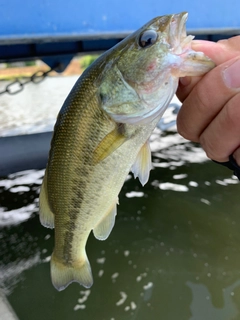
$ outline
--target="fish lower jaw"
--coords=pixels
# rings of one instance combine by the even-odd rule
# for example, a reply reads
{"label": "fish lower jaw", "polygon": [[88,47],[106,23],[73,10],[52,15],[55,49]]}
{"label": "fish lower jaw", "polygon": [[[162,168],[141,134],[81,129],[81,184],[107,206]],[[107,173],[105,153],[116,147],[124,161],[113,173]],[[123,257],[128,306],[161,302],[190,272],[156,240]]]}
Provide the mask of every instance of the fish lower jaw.
{"label": "fish lower jaw", "polygon": [[171,59],[169,59],[171,67],[171,75],[174,77],[197,76],[203,75],[204,74],[214,68],[215,66],[214,62],[209,58],[202,52],[198,52],[191,50],[193,49],[188,49],[181,53],[176,55],[172,54]]}

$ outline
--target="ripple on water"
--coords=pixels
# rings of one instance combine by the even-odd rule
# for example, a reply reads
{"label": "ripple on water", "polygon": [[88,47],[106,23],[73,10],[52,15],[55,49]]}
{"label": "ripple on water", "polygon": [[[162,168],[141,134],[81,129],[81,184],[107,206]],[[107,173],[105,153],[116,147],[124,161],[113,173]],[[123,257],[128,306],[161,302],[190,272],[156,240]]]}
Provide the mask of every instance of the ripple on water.
{"label": "ripple on water", "polygon": [[[4,256],[4,265],[0,264],[0,282],[6,283],[6,279],[15,279],[10,296],[19,315],[25,312],[27,299],[31,307],[28,311],[34,310],[33,318],[51,320],[46,315],[47,310],[52,310],[59,320],[65,319],[66,312],[69,320],[78,317],[82,319],[105,319],[107,314],[108,319],[156,319],[156,314],[161,318],[177,319],[180,313],[184,319],[191,319],[191,315],[206,320],[222,320],[221,313],[228,312],[229,318],[237,317],[240,312],[239,306],[235,305],[235,312],[226,311],[225,304],[231,307],[239,298],[240,260],[239,211],[238,199],[239,195],[239,188],[237,179],[221,169],[206,161],[206,156],[200,147],[181,138],[174,130],[162,133],[158,128],[151,138],[151,146],[153,150],[153,168],[148,185],[142,189],[137,181],[128,176],[120,197],[122,197],[114,229],[109,238],[105,242],[100,242],[90,236],[88,242],[87,251],[94,275],[94,284],[91,290],[86,290],[74,283],[61,294],[52,287],[48,265],[53,246],[54,237],[51,230],[41,227],[35,214],[38,209],[38,196],[44,170],[37,171],[31,170],[11,175],[6,179],[0,180],[0,221],[2,221],[0,233],[0,251]],[[174,308],[169,307],[169,302],[174,300]],[[34,242],[37,246],[28,251]],[[228,294],[223,294],[223,287]],[[21,286],[19,282],[19,274],[21,278]]]}

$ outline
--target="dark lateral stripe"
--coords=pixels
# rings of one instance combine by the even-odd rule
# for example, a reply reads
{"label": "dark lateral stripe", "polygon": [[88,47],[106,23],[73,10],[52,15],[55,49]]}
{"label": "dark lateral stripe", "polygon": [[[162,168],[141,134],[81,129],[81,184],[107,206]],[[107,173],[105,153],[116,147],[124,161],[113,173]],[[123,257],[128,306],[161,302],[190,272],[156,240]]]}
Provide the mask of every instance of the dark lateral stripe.
{"label": "dark lateral stripe", "polygon": [[79,126],[83,125],[85,130],[84,129],[85,138],[82,146],[79,146],[79,162],[76,166],[74,171],[75,175],[74,177],[69,177],[69,179],[72,179],[71,184],[72,185],[71,190],[72,197],[70,202],[71,210],[69,213],[69,219],[65,227],[65,235],[63,247],[63,256],[66,263],[71,265],[73,263],[72,248],[74,233],[76,229],[76,223],[78,216],[80,213],[82,204],[85,196],[85,192],[88,181],[89,176],[92,170],[92,155],[95,148],[94,143],[88,143],[94,141],[98,141],[102,131],[102,127],[106,121],[106,116],[104,112],[99,108],[96,98],[96,103],[94,106],[94,110],[90,110],[92,116],[87,118],[88,124],[86,129],[86,118],[81,120]]}

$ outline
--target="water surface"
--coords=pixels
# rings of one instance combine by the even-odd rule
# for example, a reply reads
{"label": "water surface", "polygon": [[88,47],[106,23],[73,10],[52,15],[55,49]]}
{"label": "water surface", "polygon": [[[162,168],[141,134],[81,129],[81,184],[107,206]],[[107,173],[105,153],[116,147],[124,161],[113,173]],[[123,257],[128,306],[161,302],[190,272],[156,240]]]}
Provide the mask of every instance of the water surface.
{"label": "water surface", "polygon": [[[239,197],[240,187],[238,181],[227,169],[207,160],[204,153],[200,147],[183,139],[176,132],[174,128],[166,132],[155,131],[151,139],[154,166],[148,184],[143,188],[130,174],[120,194],[116,224],[109,238],[105,241],[98,241],[91,234],[87,246],[87,251],[93,272],[94,284],[91,289],[86,289],[75,283],[62,292],[57,292],[51,284],[49,262],[54,243],[53,231],[40,226],[38,214],[38,202],[39,190],[44,170],[30,170],[13,174],[0,180],[0,285],[20,319],[29,320],[66,320],[84,319],[117,320],[153,320],[157,319],[172,320],[236,320],[240,318],[240,232]],[[5,122],[5,129],[15,129]],[[45,124],[43,116],[38,123]],[[55,89],[61,93],[61,85]],[[32,123],[29,119],[29,129]]]}

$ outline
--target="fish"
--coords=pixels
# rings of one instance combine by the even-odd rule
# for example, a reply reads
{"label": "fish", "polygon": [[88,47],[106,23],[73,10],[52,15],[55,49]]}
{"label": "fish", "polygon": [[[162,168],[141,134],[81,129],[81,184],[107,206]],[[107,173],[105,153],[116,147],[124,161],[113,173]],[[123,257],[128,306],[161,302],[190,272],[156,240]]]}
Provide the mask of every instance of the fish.
{"label": "fish", "polygon": [[215,66],[213,62],[201,52],[196,52],[191,49],[191,42],[194,37],[186,34],[187,11],[180,13],[156,17],[103,54],[84,71],[73,87],[59,112],[54,129],[48,161],[39,196],[40,220],[43,226],[55,229],[55,242],[50,264],[50,270],[53,286],[59,291],[65,289],[71,282],[77,282],[88,289],[93,283],[92,271],[85,248],[91,230],[97,239],[104,240],[108,238],[115,223],[119,193],[130,171],[139,179],[143,186],[147,183],[152,166],[149,138],[170,102],[177,89],[179,77],[203,75]]}

